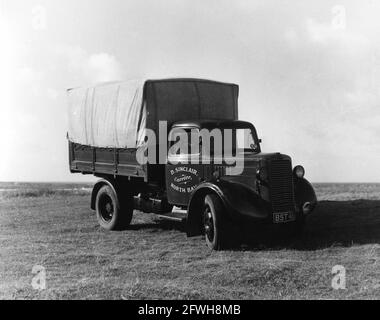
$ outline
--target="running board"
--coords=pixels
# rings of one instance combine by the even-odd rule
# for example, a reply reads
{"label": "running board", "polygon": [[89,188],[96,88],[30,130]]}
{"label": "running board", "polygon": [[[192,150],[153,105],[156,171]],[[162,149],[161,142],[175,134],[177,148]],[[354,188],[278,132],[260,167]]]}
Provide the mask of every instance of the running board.
{"label": "running board", "polygon": [[171,212],[172,213],[164,214],[157,214],[156,216],[161,219],[170,221],[184,223],[187,219],[187,211],[185,210],[178,210],[176,209]]}

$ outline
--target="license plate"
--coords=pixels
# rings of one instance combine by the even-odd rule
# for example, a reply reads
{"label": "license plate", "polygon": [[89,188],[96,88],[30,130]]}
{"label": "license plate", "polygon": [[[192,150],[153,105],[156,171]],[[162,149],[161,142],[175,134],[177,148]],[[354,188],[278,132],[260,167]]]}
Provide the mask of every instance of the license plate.
{"label": "license plate", "polygon": [[274,213],[273,216],[273,221],[275,224],[279,224],[284,223],[291,222],[296,220],[296,217],[294,212],[283,212],[281,213]]}

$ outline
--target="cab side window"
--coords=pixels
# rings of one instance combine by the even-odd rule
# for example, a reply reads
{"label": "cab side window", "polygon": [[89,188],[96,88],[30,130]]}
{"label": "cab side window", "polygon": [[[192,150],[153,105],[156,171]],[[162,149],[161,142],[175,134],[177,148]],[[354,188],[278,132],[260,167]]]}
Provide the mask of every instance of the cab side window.
{"label": "cab side window", "polygon": [[197,134],[194,135],[194,133],[199,133],[199,128],[174,128],[169,134],[169,156],[190,155],[199,155],[200,146],[200,142]]}

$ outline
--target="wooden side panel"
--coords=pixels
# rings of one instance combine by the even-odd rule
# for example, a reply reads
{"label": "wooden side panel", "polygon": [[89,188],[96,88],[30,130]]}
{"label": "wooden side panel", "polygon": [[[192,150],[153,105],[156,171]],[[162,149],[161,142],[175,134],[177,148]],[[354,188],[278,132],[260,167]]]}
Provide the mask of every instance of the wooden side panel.
{"label": "wooden side panel", "polygon": [[135,177],[140,177],[146,179],[147,175],[146,168],[138,163],[136,159],[136,149],[124,149],[102,148],[95,148],[88,146],[81,145],[69,142],[70,171],[74,173],[93,174],[102,174]]}

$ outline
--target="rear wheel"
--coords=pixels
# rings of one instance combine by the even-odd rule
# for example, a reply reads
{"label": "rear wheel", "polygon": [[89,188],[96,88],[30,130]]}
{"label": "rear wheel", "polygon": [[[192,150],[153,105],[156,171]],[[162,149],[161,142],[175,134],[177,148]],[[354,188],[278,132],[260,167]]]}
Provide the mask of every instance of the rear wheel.
{"label": "rear wheel", "polygon": [[221,250],[227,248],[227,237],[228,237],[224,213],[225,208],[224,208],[223,204],[218,196],[212,194],[205,197],[203,212],[203,228],[205,235],[206,243],[209,248],[213,250]]}
{"label": "rear wheel", "polygon": [[122,230],[129,226],[132,219],[133,213],[133,208],[132,197],[127,195],[126,198],[120,199],[120,201],[118,197],[110,186],[104,185],[98,192],[96,199],[96,209],[97,219],[101,227],[107,230],[111,231],[118,230]]}

